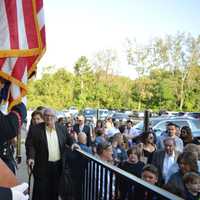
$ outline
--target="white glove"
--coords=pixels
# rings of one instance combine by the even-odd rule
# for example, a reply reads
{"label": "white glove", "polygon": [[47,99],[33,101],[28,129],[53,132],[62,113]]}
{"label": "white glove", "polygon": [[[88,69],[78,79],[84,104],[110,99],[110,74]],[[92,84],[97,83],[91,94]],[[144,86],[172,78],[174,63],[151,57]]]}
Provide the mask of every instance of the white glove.
{"label": "white glove", "polygon": [[72,143],[71,150],[80,149],[81,150],[80,146],[78,144],[74,143],[73,145]]}
{"label": "white glove", "polygon": [[23,183],[21,184],[11,188],[12,194],[12,200],[27,200],[29,199],[29,195],[28,194],[24,194],[24,192],[28,189],[28,185],[27,183]]}

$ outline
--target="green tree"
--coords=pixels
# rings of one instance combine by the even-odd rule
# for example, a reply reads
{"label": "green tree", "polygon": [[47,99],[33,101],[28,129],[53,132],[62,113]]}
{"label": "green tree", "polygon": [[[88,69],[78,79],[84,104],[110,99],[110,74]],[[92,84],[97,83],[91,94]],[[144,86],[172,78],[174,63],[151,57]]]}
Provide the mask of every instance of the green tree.
{"label": "green tree", "polygon": [[56,73],[52,74],[47,74],[47,73],[43,75],[42,79],[38,80],[32,81],[28,84],[28,107],[33,108],[35,108],[40,105],[48,106],[57,109],[61,109],[67,107],[72,104],[73,96],[73,87],[72,83],[73,79],[73,75],[65,70],[63,69],[59,69]]}
{"label": "green tree", "polygon": [[80,107],[78,108],[82,108],[87,104],[91,105],[91,100],[93,99],[91,96],[91,92],[93,85],[93,73],[92,68],[88,60],[85,56],[81,56],[77,61],[75,64],[74,69],[75,74],[74,81],[74,99],[75,103]]}

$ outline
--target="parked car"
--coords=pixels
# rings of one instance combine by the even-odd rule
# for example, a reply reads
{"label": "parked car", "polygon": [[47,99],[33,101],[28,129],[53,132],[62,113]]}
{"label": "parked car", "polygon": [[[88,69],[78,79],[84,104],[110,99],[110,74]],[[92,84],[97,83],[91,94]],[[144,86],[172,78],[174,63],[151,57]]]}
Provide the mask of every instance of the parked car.
{"label": "parked car", "polygon": [[187,116],[195,118],[200,120],[200,112],[188,112],[183,116]]}
{"label": "parked car", "polygon": [[78,114],[78,110],[75,106],[71,106],[68,110],[71,115],[74,116]]}
{"label": "parked car", "polygon": [[133,116],[133,112],[130,110],[125,110],[127,111],[123,112],[129,116]]}
{"label": "parked car", "polygon": [[199,142],[200,140],[200,129],[192,131],[192,134],[194,138],[198,138]]}
{"label": "parked car", "polygon": [[108,110],[108,117],[112,117],[115,112],[116,114],[116,111],[114,110]]}
{"label": "parked car", "polygon": [[139,118],[143,118],[144,116],[144,112],[138,112],[138,116]]}
{"label": "parked car", "polygon": [[65,117],[68,117],[66,118],[71,117],[71,112],[70,114],[69,110],[65,109],[61,111],[64,113]]}
{"label": "parked car", "polygon": [[[158,117],[154,118],[150,118],[150,126],[154,131],[156,135],[157,136],[158,136],[163,132],[166,130],[166,125],[170,122],[174,123],[175,124],[179,127],[181,128],[184,126],[189,126],[194,134],[194,137],[200,137],[200,120],[189,117]],[[141,122],[140,122],[133,127],[143,132],[144,124],[142,120]]]}
{"label": "parked car", "polygon": [[57,119],[63,117],[61,118],[66,118],[65,112],[61,111],[56,111],[56,117]]}
{"label": "parked car", "polygon": [[178,116],[182,116],[181,112],[171,111],[160,111],[160,116],[168,116],[173,117]]}
{"label": "parked car", "polygon": [[95,124],[97,119],[97,109],[89,108],[85,108],[82,112],[83,116],[84,116],[86,121],[89,121]]}
{"label": "parked car", "polygon": [[98,119],[103,120],[105,120],[108,116],[109,114],[108,109],[98,109]]}
{"label": "parked car", "polygon": [[116,121],[125,122],[129,120],[130,119],[128,115],[126,113],[118,112],[116,113],[114,113],[112,117],[113,122]]}

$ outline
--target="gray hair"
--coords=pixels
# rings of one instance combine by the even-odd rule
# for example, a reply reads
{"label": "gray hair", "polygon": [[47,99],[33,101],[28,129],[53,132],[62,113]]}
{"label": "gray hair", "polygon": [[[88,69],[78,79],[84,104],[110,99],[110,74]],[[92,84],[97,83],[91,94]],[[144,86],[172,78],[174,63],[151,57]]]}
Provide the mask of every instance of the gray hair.
{"label": "gray hair", "polygon": [[43,113],[44,113],[45,116],[47,113],[51,113],[52,115],[56,117],[56,113],[53,109],[49,108],[45,108]]}
{"label": "gray hair", "polygon": [[175,147],[176,145],[175,139],[171,137],[168,137],[163,140],[164,145],[167,141],[172,141]]}

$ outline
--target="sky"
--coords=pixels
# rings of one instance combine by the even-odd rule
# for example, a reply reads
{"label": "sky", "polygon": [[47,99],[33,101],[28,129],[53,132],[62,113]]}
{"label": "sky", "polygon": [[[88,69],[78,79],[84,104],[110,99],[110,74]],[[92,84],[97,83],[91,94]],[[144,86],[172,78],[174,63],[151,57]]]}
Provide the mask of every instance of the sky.
{"label": "sky", "polygon": [[102,50],[109,49],[115,49],[121,55],[118,69],[116,69],[118,74],[131,77],[135,76],[133,68],[125,63],[125,49],[124,47],[126,38],[136,38],[136,40],[142,43],[146,43],[151,39],[155,37],[162,37],[168,34],[174,35],[178,32],[190,32],[193,36],[197,36],[200,31],[200,11],[199,13],[200,4],[200,0],[69,0],[44,0],[44,6],[47,44],[47,51],[41,60],[38,65],[38,74],[46,66],[64,67],[68,70],[72,72],[74,64],[81,56],[85,56],[90,59],[94,57],[95,54]]}

